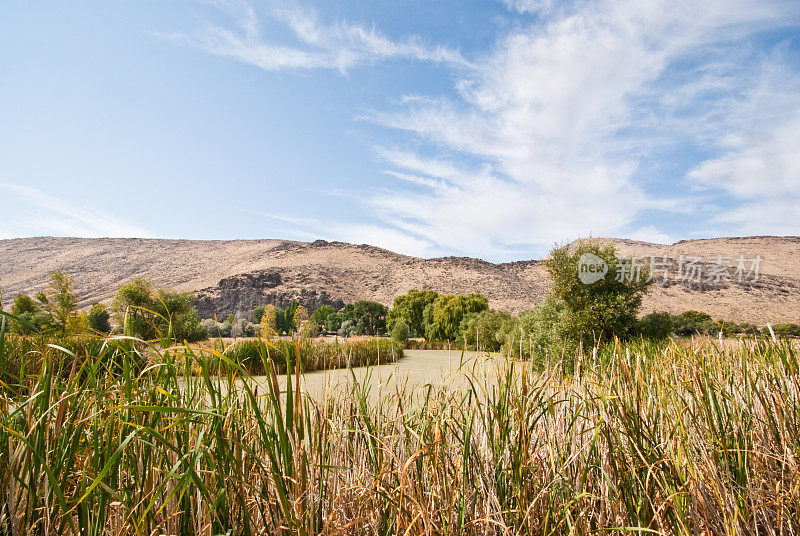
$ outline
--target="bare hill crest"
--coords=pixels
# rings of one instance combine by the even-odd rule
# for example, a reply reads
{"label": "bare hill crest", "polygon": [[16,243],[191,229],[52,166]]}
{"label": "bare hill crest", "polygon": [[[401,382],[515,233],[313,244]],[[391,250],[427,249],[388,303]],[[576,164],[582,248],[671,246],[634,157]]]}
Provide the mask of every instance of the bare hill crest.
{"label": "bare hill crest", "polygon": [[[543,265],[536,260],[494,264],[478,259],[459,257],[425,259],[403,255],[376,247],[318,240],[312,243],[278,240],[201,241],[197,240],[44,238],[0,240],[0,277],[6,305],[18,292],[33,293],[43,288],[49,271],[59,268],[75,276],[82,306],[109,299],[121,284],[137,276],[149,277],[159,286],[197,292],[199,310],[202,316],[241,314],[264,302],[285,306],[294,298],[311,308],[325,303],[338,304],[368,298],[391,306],[393,298],[413,288],[430,289],[445,293],[480,292],[489,298],[491,307],[517,313],[538,304],[548,292],[548,280]],[[664,272],[656,275],[657,284],[645,300],[644,311],[663,310],[674,312],[694,309],[739,322],[800,322],[800,237],[753,237],[684,241],[669,245],[612,239],[621,254],[638,256],[645,265],[655,259]],[[737,277],[735,270],[741,260],[749,265],[758,257],[758,277]],[[730,262],[727,278],[714,278],[714,271],[719,262]],[[687,262],[696,271],[686,278]]]}

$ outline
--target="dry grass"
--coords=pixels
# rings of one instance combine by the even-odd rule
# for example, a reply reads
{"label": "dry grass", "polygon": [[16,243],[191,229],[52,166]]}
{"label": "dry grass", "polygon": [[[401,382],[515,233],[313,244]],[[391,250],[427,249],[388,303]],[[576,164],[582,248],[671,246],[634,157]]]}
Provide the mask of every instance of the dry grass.
{"label": "dry grass", "polygon": [[[431,388],[422,395],[400,389],[372,405],[365,386],[357,384],[331,398],[315,401],[300,395],[296,376],[281,395],[273,367],[267,393],[254,390],[234,361],[227,363],[228,376],[213,380],[204,364],[227,358],[216,353],[195,354],[193,350],[161,351],[159,365],[136,372],[136,347],[123,339],[110,339],[103,351],[70,370],[43,369],[32,381],[28,398],[1,400],[3,430],[0,445],[5,526],[17,534],[583,534],[597,531],[675,534],[797,534],[800,529],[800,380],[796,345],[766,341],[724,346],[614,345],[577,358],[574,375],[565,376],[563,362],[535,372],[510,361],[498,361],[499,372],[492,381],[472,372],[468,389]],[[178,381],[195,360],[201,364],[202,376]]]}

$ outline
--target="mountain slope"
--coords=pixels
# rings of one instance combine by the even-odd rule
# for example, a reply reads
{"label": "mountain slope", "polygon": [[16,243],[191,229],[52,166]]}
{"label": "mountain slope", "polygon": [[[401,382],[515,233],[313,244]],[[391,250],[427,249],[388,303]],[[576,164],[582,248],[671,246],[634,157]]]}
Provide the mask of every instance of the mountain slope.
{"label": "mountain slope", "polygon": [[[268,301],[284,306],[294,298],[312,308],[324,303],[338,304],[366,298],[390,305],[394,297],[416,287],[451,293],[480,292],[488,297],[492,307],[519,313],[541,301],[549,290],[545,269],[538,260],[496,264],[472,258],[453,257],[424,259],[402,255],[372,246],[320,241],[310,243],[276,240],[196,241],[181,240],[129,239],[30,238],[0,240],[0,277],[6,305],[18,292],[33,293],[45,286],[47,274],[57,268],[74,275],[83,306],[110,298],[117,287],[134,276],[150,277],[157,285],[198,292],[198,309],[202,315],[223,317],[232,312],[240,314]],[[659,283],[645,300],[644,311],[665,310],[676,312],[694,308],[738,322],[800,322],[800,278],[795,267],[800,266],[800,237],[754,237],[687,241],[669,245],[611,239],[622,254],[656,258],[668,268],[668,284]],[[677,281],[681,258],[701,257],[700,266],[710,269],[714,255],[730,257],[734,265],[740,255],[749,260],[760,254],[758,281],[707,281]]]}

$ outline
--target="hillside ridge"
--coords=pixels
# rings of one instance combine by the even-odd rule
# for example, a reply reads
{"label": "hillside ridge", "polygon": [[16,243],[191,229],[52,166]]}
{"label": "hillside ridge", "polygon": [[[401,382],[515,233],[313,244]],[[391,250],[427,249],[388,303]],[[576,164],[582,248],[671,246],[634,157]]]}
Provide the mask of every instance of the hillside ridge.
{"label": "hillside ridge", "polygon": [[[308,242],[274,239],[228,240],[193,240],[138,238],[81,238],[38,237],[0,240],[0,278],[6,306],[18,292],[32,294],[44,287],[48,272],[58,268],[74,275],[83,308],[97,301],[108,301],[121,284],[135,277],[150,277],[157,286],[196,292],[200,315],[223,317],[230,313],[240,315],[265,302],[285,306],[295,298],[311,308],[327,303],[335,305],[368,298],[390,306],[394,297],[415,288],[448,293],[480,292],[489,298],[491,307],[517,313],[535,306],[547,295],[549,282],[542,261],[536,259],[495,263],[478,258],[458,256],[424,258],[405,255],[371,245],[319,240]],[[643,311],[665,310],[673,313],[695,308],[736,322],[800,322],[800,246],[800,237],[755,237],[729,237],[680,241],[669,245],[626,239],[600,238],[596,240],[614,243],[621,255],[657,259],[665,274],[645,299]],[[738,259],[760,259],[757,280],[678,279],[685,264],[695,258],[697,270],[712,270],[717,258],[729,259],[732,273]]]}

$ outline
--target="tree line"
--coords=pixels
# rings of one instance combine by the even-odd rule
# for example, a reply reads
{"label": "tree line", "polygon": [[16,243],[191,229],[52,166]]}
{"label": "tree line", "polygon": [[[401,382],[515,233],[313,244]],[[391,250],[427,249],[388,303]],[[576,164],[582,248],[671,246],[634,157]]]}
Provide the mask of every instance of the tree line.
{"label": "tree line", "polygon": [[[284,309],[270,303],[259,306],[240,319],[231,314],[222,323],[216,319],[201,319],[196,310],[194,293],[155,287],[150,279],[136,278],[118,288],[110,306],[95,302],[85,311],[78,310],[79,297],[72,277],[59,269],[50,273],[45,288],[34,295],[18,294],[11,307],[11,330],[20,334],[42,333],[63,336],[83,333],[108,334],[115,330],[149,340],[170,334],[176,340],[196,341],[211,337],[272,337],[297,333],[309,338],[331,333],[341,336],[389,336],[404,343],[411,338],[423,338],[429,341],[449,341],[463,347],[494,351],[503,349],[525,357],[543,357],[552,352],[570,352],[580,347],[588,348],[606,341],[635,338],[658,339],[696,334],[800,336],[798,324],[778,324],[767,328],[715,319],[705,313],[690,310],[678,315],[658,311],[639,318],[642,301],[652,282],[644,270],[629,277],[614,277],[618,273],[629,273],[612,245],[586,239],[574,245],[555,248],[544,262],[551,281],[551,292],[541,304],[516,316],[507,312],[490,309],[487,298],[480,294],[441,294],[432,290],[413,290],[395,298],[391,309],[375,301],[361,300],[337,308],[325,304],[311,311],[295,300]],[[591,284],[584,283],[577,275],[583,254],[591,254],[608,265],[606,276]]]}
{"label": "tree line", "polygon": [[[800,337],[800,327],[796,324],[779,324],[760,328],[754,324],[729,322],[698,311],[687,311],[680,314],[657,312],[640,316],[642,302],[652,283],[645,268],[634,270],[627,259],[619,258],[613,245],[593,240],[585,240],[570,246],[556,247],[544,262],[551,284],[551,292],[540,304],[515,316],[507,312],[490,309],[485,298],[479,294],[461,295],[442,295],[430,290],[413,290],[396,298],[387,318],[388,327],[393,337],[403,340],[409,337],[424,337],[428,339],[445,339],[466,347],[492,351],[506,351],[525,358],[544,359],[549,355],[574,354],[580,347],[589,348],[619,339],[624,341],[635,339],[660,340],[673,336],[711,335]],[[581,259],[586,253],[600,259],[608,266],[606,275],[592,284],[584,283],[579,276]]]}
{"label": "tree line", "polygon": [[387,307],[374,301],[361,300],[345,305],[339,309],[327,304],[319,307],[310,313],[306,307],[294,299],[285,309],[272,304],[260,305],[241,318],[229,315],[223,323],[212,319],[207,319],[202,322],[210,336],[227,337],[251,337],[260,336],[268,338],[296,333],[309,337],[314,337],[324,334],[337,334],[344,337],[356,335],[378,336],[386,334],[386,323]]}
{"label": "tree line", "polygon": [[193,293],[155,287],[151,280],[144,278],[136,278],[124,284],[117,291],[109,308],[99,301],[83,311],[78,309],[79,297],[72,277],[59,269],[49,274],[45,289],[36,293],[33,297],[23,293],[16,295],[10,310],[13,320],[10,325],[11,332],[24,335],[38,333],[48,335],[65,336],[81,334],[110,334],[114,329],[144,339],[153,339],[169,333],[178,340],[196,341],[205,338],[206,334],[194,305],[196,299]]}

